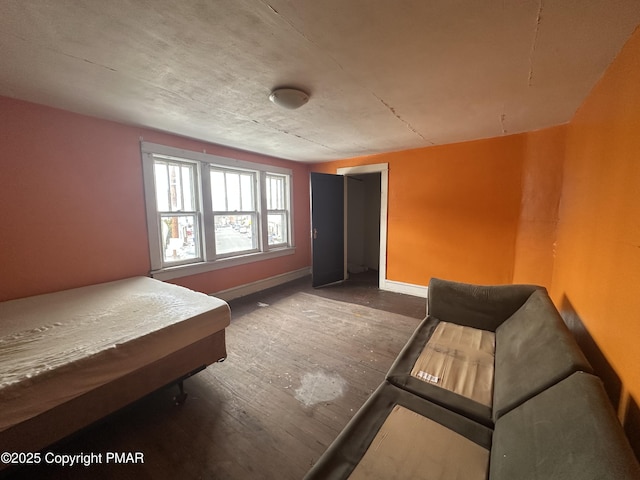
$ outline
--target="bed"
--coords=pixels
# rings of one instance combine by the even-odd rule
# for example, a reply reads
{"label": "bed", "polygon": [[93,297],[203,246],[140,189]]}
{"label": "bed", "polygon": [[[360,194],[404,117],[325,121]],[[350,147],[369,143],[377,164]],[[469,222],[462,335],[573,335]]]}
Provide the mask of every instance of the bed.
{"label": "bed", "polygon": [[182,393],[182,380],[215,362],[226,358],[225,329],[230,323],[229,306],[222,300],[178,286],[145,277],[137,277],[0,303],[0,451],[19,452],[35,452],[59,440],[160,388],[178,382]]}

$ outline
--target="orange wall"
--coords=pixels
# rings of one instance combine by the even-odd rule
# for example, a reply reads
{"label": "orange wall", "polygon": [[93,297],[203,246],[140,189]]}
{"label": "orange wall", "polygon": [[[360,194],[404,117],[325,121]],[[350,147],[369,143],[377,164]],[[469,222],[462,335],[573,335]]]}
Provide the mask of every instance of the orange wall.
{"label": "orange wall", "polygon": [[558,211],[562,181],[566,125],[525,134],[523,153],[523,169],[521,203],[518,231],[515,249],[513,283],[532,283],[550,288],[552,284],[554,252],[558,220]]}
{"label": "orange wall", "polygon": [[334,174],[339,167],[378,163],[389,163],[387,279],[426,286],[431,277],[440,277],[475,283],[510,283],[513,276],[515,245],[518,232],[522,171],[522,153],[526,145],[526,135],[515,135],[499,138],[397,152],[313,165],[312,170]]}
{"label": "orange wall", "polygon": [[146,129],[127,126],[0,96],[0,144],[2,148],[0,162],[0,205],[2,225],[0,239],[0,301],[138,275],[147,275],[150,269],[139,137],[151,142],[251,161],[283,166],[293,170],[296,254],[251,265],[236,267],[178,279],[173,282],[210,293],[306,267],[310,264],[308,166],[217,146]]}
{"label": "orange wall", "polygon": [[568,128],[566,143],[566,153],[552,294],[558,305],[570,304],[586,326],[608,361],[620,377],[627,391],[640,401],[640,350],[637,345],[640,338],[640,53],[640,29],[630,39],[575,115]]}

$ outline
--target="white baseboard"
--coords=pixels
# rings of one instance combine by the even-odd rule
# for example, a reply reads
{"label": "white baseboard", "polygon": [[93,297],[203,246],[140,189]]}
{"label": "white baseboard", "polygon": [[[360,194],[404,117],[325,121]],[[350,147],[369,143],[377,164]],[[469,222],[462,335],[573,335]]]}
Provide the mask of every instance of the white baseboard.
{"label": "white baseboard", "polygon": [[[228,289],[213,293],[211,295],[224,300],[228,301],[251,294],[289,282],[306,276],[311,274],[311,267],[306,267],[301,269],[260,280]],[[384,280],[379,289],[420,297],[427,298],[428,292],[428,287],[424,286],[395,281],[389,280]]]}
{"label": "white baseboard", "polygon": [[309,266],[295,271],[289,272],[264,279],[253,282],[221,291],[213,293],[211,295],[226,301],[228,301],[273,287],[298,279],[311,274],[311,270]]}
{"label": "white baseboard", "polygon": [[382,290],[386,290],[398,293],[406,294],[423,298],[427,298],[428,292],[428,287],[419,285],[405,283],[403,282],[393,281],[386,279],[383,286],[381,283],[380,287]]}

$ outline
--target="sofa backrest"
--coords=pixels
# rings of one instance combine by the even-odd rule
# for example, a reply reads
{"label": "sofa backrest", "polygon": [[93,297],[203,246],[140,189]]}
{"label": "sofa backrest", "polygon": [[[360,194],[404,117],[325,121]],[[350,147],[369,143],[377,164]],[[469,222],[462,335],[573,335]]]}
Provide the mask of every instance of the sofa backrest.
{"label": "sofa backrest", "polygon": [[592,369],[552,302],[545,290],[536,290],[521,307],[496,330],[495,373],[493,400],[493,417],[494,421],[504,414],[535,395],[577,371],[585,371],[591,373]]}
{"label": "sofa backrest", "polygon": [[591,374],[577,372],[522,404],[500,418],[495,425],[489,471],[489,480],[528,480],[551,479],[576,480],[636,480],[640,478],[640,467],[637,462],[599,379]]}
{"label": "sofa backrest", "polygon": [[486,330],[495,331],[501,323],[519,309],[532,293],[539,290],[546,291],[543,287],[532,285],[506,285],[484,286],[455,282],[436,278],[432,278],[429,283],[427,305],[428,314],[443,321],[450,321],[463,325]]}

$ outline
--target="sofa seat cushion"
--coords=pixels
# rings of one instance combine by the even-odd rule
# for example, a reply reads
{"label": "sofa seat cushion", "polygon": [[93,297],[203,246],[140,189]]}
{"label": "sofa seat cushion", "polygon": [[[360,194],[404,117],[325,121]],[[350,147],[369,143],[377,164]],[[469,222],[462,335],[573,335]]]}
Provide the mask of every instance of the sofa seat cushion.
{"label": "sofa seat cushion", "polygon": [[[491,354],[492,343],[491,332],[474,329],[457,331],[457,325],[450,322],[443,322],[429,315],[418,326],[392,365],[386,377],[389,382],[396,386],[447,408],[488,426],[493,427],[491,400],[492,380],[488,380],[490,364],[493,369],[493,360]],[[471,349],[472,340],[477,341],[481,351],[478,355],[482,360],[483,367],[477,370],[475,362],[469,360],[469,355],[463,355]],[[482,374],[474,378],[478,370]],[[428,345],[433,337],[432,345]],[[445,323],[443,327],[438,326]]]}
{"label": "sofa seat cushion", "polygon": [[402,471],[402,478],[456,479],[485,480],[489,457],[489,451],[452,430],[403,406],[396,405],[383,423],[363,457],[348,478],[354,480],[360,479],[364,480],[375,479],[385,480],[396,477],[397,473]]}
{"label": "sofa seat cushion", "polygon": [[522,306],[496,330],[495,381],[494,385],[493,412],[494,421],[504,414],[545,389],[553,385],[577,371],[593,372],[591,367],[545,291],[539,290],[532,294]]}
{"label": "sofa seat cushion", "polygon": [[640,478],[640,469],[599,379],[591,374],[577,372],[539,394],[503,416],[496,422],[491,455],[490,480],[512,480],[516,478],[524,480],[554,479],[577,480],[628,480]]}
{"label": "sofa seat cushion", "polygon": [[411,375],[421,380],[451,391],[490,407],[492,403],[494,367],[495,333],[448,322],[440,322],[427,342],[412,368]]}
{"label": "sofa seat cushion", "polygon": [[488,473],[492,431],[486,427],[388,383],[384,381],[357,413],[307,474],[305,480],[372,479],[408,478],[415,479],[486,479]]}

